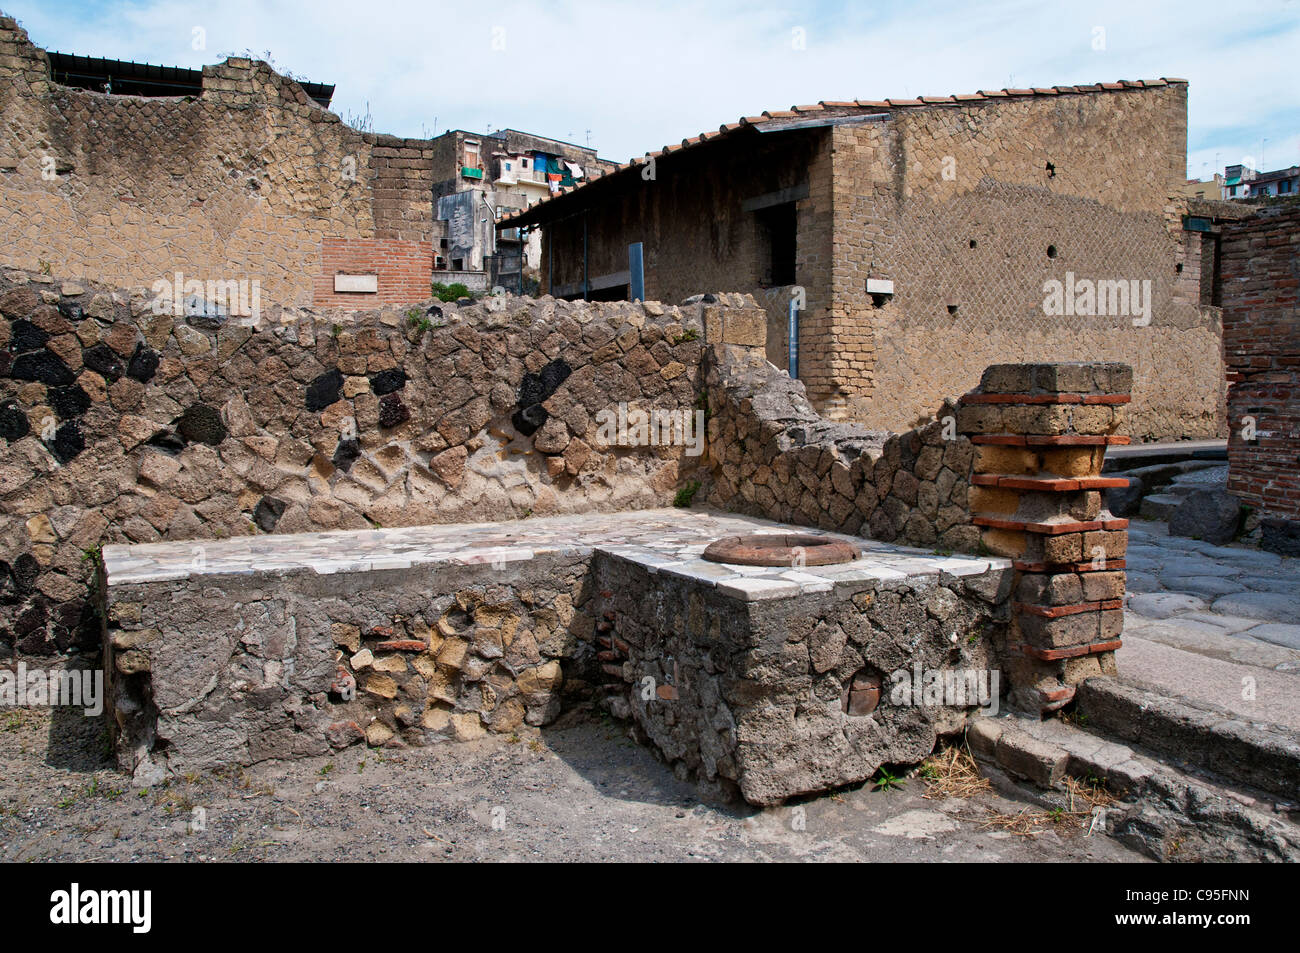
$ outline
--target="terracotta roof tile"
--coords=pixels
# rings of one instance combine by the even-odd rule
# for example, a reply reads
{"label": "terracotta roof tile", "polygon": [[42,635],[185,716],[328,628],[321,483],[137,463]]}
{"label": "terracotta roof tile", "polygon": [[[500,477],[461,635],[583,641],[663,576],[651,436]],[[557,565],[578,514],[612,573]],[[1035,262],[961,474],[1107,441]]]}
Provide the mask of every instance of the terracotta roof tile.
{"label": "terracotta roof tile", "polygon": [[920,97],[922,102],[926,104],[948,104],[956,101],[955,96],[950,95],[946,96],[924,96]]}
{"label": "terracotta roof tile", "polygon": [[817,104],[791,106],[792,110],[799,113],[814,112],[824,110],[825,106],[819,103]]}
{"label": "terracotta roof tile", "polygon": [[853,107],[861,104],[855,101],[821,101],[819,105],[823,107],[830,107],[834,108],[841,107]]}
{"label": "terracotta roof tile", "polygon": [[890,104],[889,101],[857,100],[854,104],[859,107],[870,108],[889,108]]}
{"label": "terracotta roof tile", "polygon": [[924,104],[920,99],[891,99],[886,99],[886,103],[891,107],[919,106]]}

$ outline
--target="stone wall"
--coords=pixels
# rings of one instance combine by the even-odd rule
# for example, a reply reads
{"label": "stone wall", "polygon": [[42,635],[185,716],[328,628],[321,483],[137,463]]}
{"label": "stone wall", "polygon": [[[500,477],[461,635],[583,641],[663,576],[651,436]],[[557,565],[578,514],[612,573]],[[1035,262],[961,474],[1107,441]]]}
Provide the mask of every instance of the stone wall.
{"label": "stone wall", "polygon": [[[238,58],[204,68],[202,96],[161,98],[111,95],[51,83],[47,59],[12,19],[0,16],[0,235],[0,264],[131,288],[182,273],[191,279],[259,281],[264,300],[309,306],[318,274],[332,287],[333,272],[323,271],[322,242],[363,240],[400,247],[433,240],[433,154],[428,142],[358,132],[312,101],[296,82],[276,73],[265,63]],[[431,251],[422,262],[422,290],[400,300],[412,302],[426,299],[433,262]]]}
{"label": "stone wall", "polygon": [[908,545],[967,551],[977,547],[980,533],[971,524],[967,496],[974,450],[968,439],[957,432],[955,403],[942,408],[938,419],[921,428],[898,434],[823,419],[814,409],[802,384],[775,368],[760,355],[730,347],[712,351],[707,374],[711,479],[705,492],[708,502],[740,512]]}
{"label": "stone wall", "polygon": [[[1201,253],[1200,236],[1181,231],[1183,169],[1186,149],[1186,84],[1175,82],[1150,88],[1116,88],[1103,93],[994,97],[985,101],[896,110],[891,121],[835,127],[833,322],[820,336],[834,343],[826,381],[805,378],[817,406],[875,427],[896,430],[914,425],[950,395],[974,388],[983,368],[1002,362],[1094,360],[1126,361],[1135,369],[1130,429],[1138,439],[1210,437],[1223,434],[1224,396],[1218,308],[1201,307]],[[1045,314],[1045,281],[1147,281],[1150,285],[1150,315],[1120,314]],[[893,297],[876,299],[864,292],[867,278],[893,280]]]}
{"label": "stone wall", "polygon": [[491,731],[508,735],[523,725],[547,725],[560,713],[561,691],[582,696],[595,655],[579,651],[591,638],[594,621],[587,610],[589,554],[569,554],[509,563],[509,573],[488,564],[380,569],[359,562],[350,569],[322,575],[310,570],[258,575],[259,567],[170,581],[110,586],[107,593],[106,659],[119,764],[144,784],[188,771],[323,754],[359,742],[374,746],[424,745],[435,739],[471,740]]}
{"label": "stone wall", "polygon": [[1253,218],[1224,227],[1221,288],[1224,326],[1224,349],[1229,387],[1229,490],[1260,511],[1264,547],[1291,555],[1300,555],[1300,310],[1297,305],[1300,282],[1300,206],[1294,202],[1263,208]]}
{"label": "stone wall", "polygon": [[[967,672],[984,676],[1000,667],[993,647],[1005,641],[1011,568],[972,561],[963,577],[942,571],[898,571],[869,549],[857,565],[817,568],[817,572],[843,572],[831,586],[796,598],[739,599],[683,573],[671,575],[628,559],[609,557],[596,563],[594,605],[603,644],[610,644],[623,689],[610,708],[635,722],[636,729],[682,776],[739,793],[748,803],[764,805],[869,779],[884,764],[915,763],[930,755],[939,736],[960,731],[978,702],[975,690],[956,698],[901,697],[899,683],[923,672],[929,684],[961,684]],[[997,710],[997,682],[984,700]]]}
{"label": "stone wall", "polygon": [[[753,292],[772,312],[769,359],[785,368],[784,313],[772,287],[770,248],[762,204],[792,202],[796,235],[793,282],[807,297],[800,318],[799,376],[819,413],[884,430],[904,431],[931,417],[947,395],[975,387],[981,368],[1004,361],[1124,360],[1135,368],[1130,431],[1141,440],[1221,436],[1225,425],[1219,312],[1209,303],[1211,281],[1201,234],[1182,229],[1187,83],[1177,79],[911,100],[831,102],[763,114],[677,144],[526,214],[547,224],[544,266],[559,293],[580,292],[584,260],[597,289],[603,277],[620,284],[630,242],[644,242],[646,294],[671,300],[717,286]],[[1048,282],[1138,282],[1144,309],[1090,305],[1092,313],[1046,313]],[[867,279],[893,282],[893,294],[868,293]]]}
{"label": "stone wall", "polygon": [[731,295],[683,306],[569,303],[550,299],[490,297],[472,305],[438,304],[360,312],[264,307],[259,323],[154,312],[152,299],[42,275],[8,272],[0,284],[0,651],[40,654],[94,644],[98,627],[85,591],[100,544],[516,518],[535,514],[664,506],[699,460],[689,445],[636,444],[636,432],[610,446],[601,426],[619,407],[672,413],[693,430],[696,421],[702,345],[726,339],[762,348],[765,315],[751,300]]}

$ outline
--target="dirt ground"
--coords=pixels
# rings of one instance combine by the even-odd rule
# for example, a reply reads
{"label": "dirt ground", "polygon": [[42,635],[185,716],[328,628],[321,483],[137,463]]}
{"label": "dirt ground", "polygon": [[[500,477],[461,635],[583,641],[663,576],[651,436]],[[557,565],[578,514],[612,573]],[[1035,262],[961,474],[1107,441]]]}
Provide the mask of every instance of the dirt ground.
{"label": "dirt ground", "polygon": [[[351,748],[328,758],[263,764],[229,774],[193,776],[150,789],[134,788],[110,761],[104,722],[59,710],[0,708],[0,861],[21,861],[561,861],[1104,861],[1144,859],[1102,833],[1086,834],[1079,817],[1046,817],[1034,793],[998,776],[995,789],[970,798],[926,799],[928,783],[913,775],[898,788],[874,791],[869,785],[769,810],[702,801],[698,791],[625,736],[623,727],[597,716],[577,716],[564,726],[520,736],[405,750]],[[1008,833],[1005,818],[1034,811],[1036,834]]]}

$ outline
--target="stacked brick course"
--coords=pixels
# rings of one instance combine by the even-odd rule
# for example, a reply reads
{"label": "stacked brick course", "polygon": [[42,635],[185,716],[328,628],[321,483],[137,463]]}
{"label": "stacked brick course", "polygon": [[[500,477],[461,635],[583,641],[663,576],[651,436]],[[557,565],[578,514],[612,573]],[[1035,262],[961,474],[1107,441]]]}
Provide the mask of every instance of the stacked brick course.
{"label": "stacked brick course", "polygon": [[[395,239],[325,239],[322,244],[320,273],[313,279],[313,302],[318,306],[365,308],[376,305],[399,305],[420,301],[429,296],[434,247],[430,241],[403,241]],[[377,276],[378,293],[335,291],[334,276],[339,273],[354,275],[372,274]]]}
{"label": "stacked brick course", "polygon": [[1101,476],[1106,446],[1128,444],[1129,438],[1121,433],[1133,372],[1126,364],[1086,364],[998,365],[985,370],[979,389],[962,397],[959,426],[977,448],[969,498],[974,524],[981,527],[984,546],[1013,560],[1017,573],[1014,621],[1006,656],[1012,671],[1013,701],[1030,710],[1053,710],[1072,701],[1076,684],[1093,675],[1114,672],[1114,652],[1119,646],[1123,623],[1124,565],[1128,520],[1115,518],[1103,508],[1101,491],[1126,481]]}
{"label": "stacked brick course", "polygon": [[1228,379],[1230,491],[1261,512],[1264,546],[1292,555],[1300,554],[1300,297],[1300,203],[1264,208],[1253,218],[1224,227],[1222,254],[1222,291],[1225,359]]}

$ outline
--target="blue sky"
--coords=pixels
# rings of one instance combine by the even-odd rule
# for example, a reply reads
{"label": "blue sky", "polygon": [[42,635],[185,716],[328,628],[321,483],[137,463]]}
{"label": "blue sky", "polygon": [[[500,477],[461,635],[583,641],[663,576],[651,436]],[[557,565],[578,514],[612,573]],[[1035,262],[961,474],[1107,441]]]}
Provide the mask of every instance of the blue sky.
{"label": "blue sky", "polygon": [[37,44],[51,50],[192,67],[249,51],[302,78],[337,84],[334,109],[345,118],[371,113],[375,131],[419,137],[457,127],[480,132],[508,126],[595,146],[605,158],[623,160],[747,114],[825,99],[883,98],[1171,76],[1190,80],[1188,175],[1201,178],[1243,158],[1267,169],[1300,163],[1300,1],[1248,3],[1025,0],[930,3],[819,3],[772,6],[679,1],[515,3],[325,0],[270,2],[247,0],[0,0],[0,10],[19,18]]}

